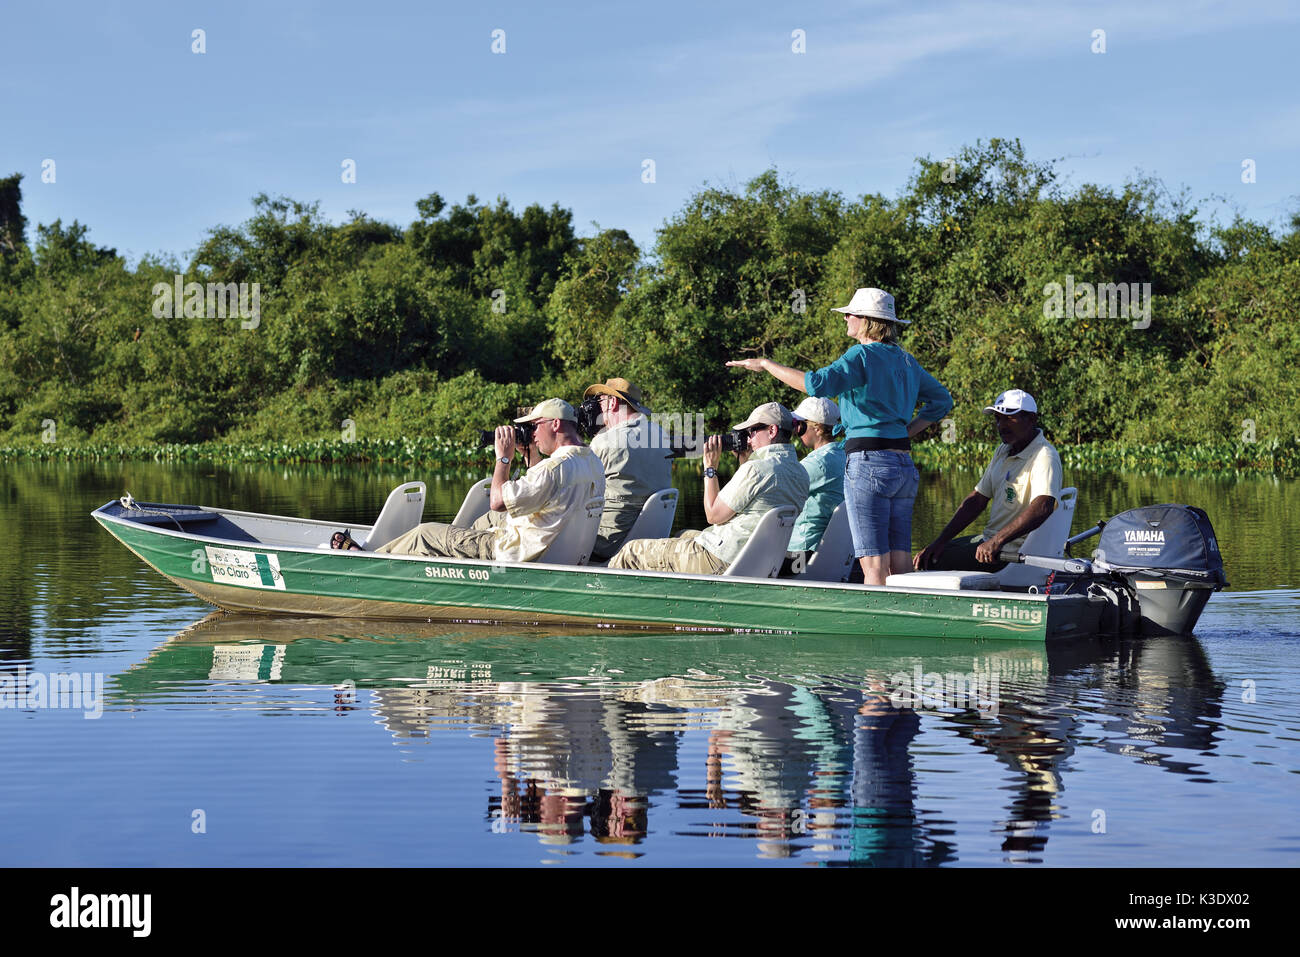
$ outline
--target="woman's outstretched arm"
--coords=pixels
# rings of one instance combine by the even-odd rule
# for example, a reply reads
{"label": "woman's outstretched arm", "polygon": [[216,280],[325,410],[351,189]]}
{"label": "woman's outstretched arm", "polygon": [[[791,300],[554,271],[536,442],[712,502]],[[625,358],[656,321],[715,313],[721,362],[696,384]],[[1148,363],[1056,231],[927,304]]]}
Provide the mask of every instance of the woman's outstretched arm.
{"label": "woman's outstretched arm", "polygon": [[725,364],[730,367],[740,367],[752,371],[766,371],[786,385],[801,392],[806,392],[805,385],[805,372],[775,362],[765,357],[729,361]]}

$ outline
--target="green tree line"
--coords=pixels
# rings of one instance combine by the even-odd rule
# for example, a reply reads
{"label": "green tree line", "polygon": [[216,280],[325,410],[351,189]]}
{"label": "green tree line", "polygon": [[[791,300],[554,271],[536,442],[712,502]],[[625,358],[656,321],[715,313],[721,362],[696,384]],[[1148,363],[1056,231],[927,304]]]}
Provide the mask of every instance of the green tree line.
{"label": "green tree line", "polygon": [[[648,251],[617,227],[578,236],[569,210],[478,201],[449,205],[437,192],[416,202],[417,218],[403,229],[354,212],[340,225],[324,221],[316,204],[259,194],[246,223],[211,229],[189,263],[147,257],[131,269],[114,250],[96,246],[81,223],[39,225],[29,239],[18,175],[0,182],[0,445],[255,443],[338,439],[347,428],[368,441],[435,436],[460,442],[549,394],[577,401],[586,385],[618,374],[641,384],[656,412],[703,412],[711,426],[724,426],[773,397],[793,405],[798,396],[769,378],[725,369],[727,358],[761,354],[803,368],[825,365],[850,345],[836,307],[864,284],[894,292],[900,316],[912,320],[902,343],[949,388],[957,402],[950,431],[960,442],[992,438],[982,407],[1004,388],[1023,387],[1039,397],[1048,431],[1060,442],[1142,444],[1296,443],[1300,416],[1300,215],[1283,234],[1239,217],[1227,225],[1201,226],[1194,206],[1150,179],[1136,179],[1121,190],[1060,184],[1051,164],[1029,160],[1018,141],[995,140],[964,148],[953,159],[921,159],[897,197],[802,190],[770,169],[738,189],[703,187],[661,227]],[[173,288],[177,274],[183,283],[258,283],[259,317],[158,314],[159,287]],[[1046,289],[1072,284],[1150,284],[1144,319],[1089,314],[1083,298],[1053,312]]]}

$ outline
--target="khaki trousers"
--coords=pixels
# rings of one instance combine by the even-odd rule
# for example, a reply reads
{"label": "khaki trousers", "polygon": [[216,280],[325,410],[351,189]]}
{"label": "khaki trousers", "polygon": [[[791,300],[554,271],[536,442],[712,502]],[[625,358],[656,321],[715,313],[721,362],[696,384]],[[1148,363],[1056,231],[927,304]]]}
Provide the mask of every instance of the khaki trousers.
{"label": "khaki trousers", "polygon": [[693,539],[701,533],[697,530],[685,530],[678,538],[656,539],[639,539],[626,543],[610,561],[608,567],[613,568],[679,572],[696,574],[719,575],[726,571],[728,564],[717,558]]}
{"label": "khaki trousers", "polygon": [[439,557],[455,557],[494,561],[494,533],[489,530],[458,527],[442,523],[432,522],[421,524],[409,532],[374,550],[378,553]]}

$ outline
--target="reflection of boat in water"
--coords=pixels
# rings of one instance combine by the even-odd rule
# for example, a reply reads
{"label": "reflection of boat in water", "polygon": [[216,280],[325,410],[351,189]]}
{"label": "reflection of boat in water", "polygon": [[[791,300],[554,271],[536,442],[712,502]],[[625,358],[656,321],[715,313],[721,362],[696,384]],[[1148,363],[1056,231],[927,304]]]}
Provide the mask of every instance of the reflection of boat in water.
{"label": "reflection of boat in water", "polygon": [[1082,747],[1129,755],[1121,741],[1142,735],[1154,745],[1133,758],[1183,774],[1213,742],[1218,685],[1197,642],[1184,639],[1090,640],[1037,647],[1020,642],[981,643],[885,638],[697,635],[548,627],[511,629],[442,623],[276,618],[215,613],[170,639],[112,683],[109,701],[140,708],[183,702],[287,714],[314,710],[367,716],[381,737],[405,748],[449,733],[492,740],[489,762],[498,782],[484,791],[485,817],[494,831],[528,830],[547,843],[573,843],[590,833],[606,852],[623,853],[650,833],[665,801],[689,812],[690,824],[679,837],[750,837],[763,857],[821,853],[837,862],[928,866],[962,858],[947,812],[933,804],[922,770],[934,770],[935,750],[921,735],[940,731],[944,765],[997,769],[1002,785],[988,792],[990,829],[1003,833],[1002,854],[1027,860],[1041,855],[1056,820],[1070,811],[1066,799],[1071,759]]}
{"label": "reflection of boat in water", "polygon": [[1040,647],[1013,640],[981,642],[974,651],[968,643],[889,637],[750,635],[738,637],[685,632],[615,630],[578,626],[515,626],[508,629],[484,624],[353,619],[293,618],[214,612],[160,645],[142,662],[117,677],[119,691],[142,691],[174,681],[204,680],[215,666],[229,671],[244,660],[242,676],[248,680],[327,686],[350,680],[358,687],[408,686],[417,681],[461,686],[479,681],[641,684],[679,678],[706,685],[710,674],[740,676],[753,672],[775,675],[861,675],[864,667],[911,673],[920,665],[927,672],[997,669],[1045,671],[1052,646]]}
{"label": "reflection of boat in water", "polygon": [[[1106,622],[1121,628],[1121,616],[1107,613],[1117,590],[1089,588],[1086,594],[1036,594],[986,589],[986,584],[875,586],[802,580],[680,574],[545,563],[505,563],[333,550],[323,546],[337,526],[324,522],[230,510],[122,501],[106,504],[92,513],[96,520],[151,567],[201,598],[226,610],[314,616],[518,623],[570,623],[699,631],[1044,641],[1048,637],[1094,633]],[[1091,567],[1078,559],[1071,567]]]}

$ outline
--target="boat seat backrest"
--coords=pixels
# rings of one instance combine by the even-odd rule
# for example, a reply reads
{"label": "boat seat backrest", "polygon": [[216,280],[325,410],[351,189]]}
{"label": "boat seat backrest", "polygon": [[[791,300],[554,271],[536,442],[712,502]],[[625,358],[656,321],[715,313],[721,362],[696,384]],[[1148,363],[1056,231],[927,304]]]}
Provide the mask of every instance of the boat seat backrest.
{"label": "boat seat backrest", "polygon": [[762,518],[736,558],[725,571],[723,575],[765,578],[776,577],[784,560],[798,512],[793,506],[784,506],[768,511]]}
{"label": "boat seat backrest", "polygon": [[679,491],[673,487],[656,491],[648,498],[635,522],[624,539],[624,543],[638,539],[656,539],[670,537],[671,531],[679,496]]}
{"label": "boat seat backrest", "polygon": [[394,489],[389,495],[375,523],[363,539],[356,539],[362,550],[372,551],[415,528],[421,521],[426,494],[426,485],[422,482],[408,482]]}
{"label": "boat seat backrest", "polygon": [[537,561],[555,564],[584,565],[588,563],[597,536],[604,505],[603,496],[589,500],[582,509],[569,516],[556,537]]}
{"label": "boat seat backrest", "polygon": [[847,502],[841,502],[833,511],[817,548],[811,556],[803,573],[797,577],[803,580],[827,582],[845,582],[849,580],[854,562],[852,537],[847,515]]}
{"label": "boat seat backrest", "polygon": [[[1053,558],[1063,557],[1065,542],[1069,537],[1078,495],[1076,487],[1063,488],[1055,510],[1044,523],[1028,535],[1020,550],[1021,554]],[[1033,585],[1044,585],[1049,571],[1045,569],[1013,562],[995,574],[1001,587],[1023,588]]]}
{"label": "boat seat backrest", "polygon": [[475,483],[469,490],[459,510],[451,524],[458,527],[471,527],[476,520],[489,511],[490,507],[491,479],[487,478]]}

